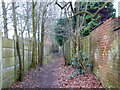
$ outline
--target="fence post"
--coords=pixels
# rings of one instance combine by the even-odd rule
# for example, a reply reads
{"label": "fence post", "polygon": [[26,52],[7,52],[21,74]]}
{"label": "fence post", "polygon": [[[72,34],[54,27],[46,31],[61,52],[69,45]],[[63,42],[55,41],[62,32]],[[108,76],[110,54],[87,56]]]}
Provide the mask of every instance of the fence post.
{"label": "fence post", "polygon": [[2,89],[2,32],[0,32],[0,90]]}

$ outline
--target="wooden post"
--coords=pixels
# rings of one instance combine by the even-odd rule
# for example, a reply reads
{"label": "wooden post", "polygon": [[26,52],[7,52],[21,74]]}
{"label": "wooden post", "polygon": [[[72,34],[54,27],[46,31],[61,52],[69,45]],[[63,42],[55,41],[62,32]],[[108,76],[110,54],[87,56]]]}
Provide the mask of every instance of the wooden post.
{"label": "wooden post", "polygon": [[0,90],[2,89],[2,33],[0,31]]}

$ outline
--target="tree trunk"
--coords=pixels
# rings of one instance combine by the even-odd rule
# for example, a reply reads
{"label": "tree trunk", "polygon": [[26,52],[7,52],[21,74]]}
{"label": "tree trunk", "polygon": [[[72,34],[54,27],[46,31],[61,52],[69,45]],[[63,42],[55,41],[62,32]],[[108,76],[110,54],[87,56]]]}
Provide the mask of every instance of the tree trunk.
{"label": "tree trunk", "polygon": [[23,62],[23,67],[22,65],[23,71],[23,75],[25,73],[24,66],[25,66],[24,59],[24,43],[23,32],[22,33],[22,52],[23,56],[22,54],[23,58],[22,56]]}
{"label": "tree trunk", "polygon": [[40,47],[40,30],[39,19],[38,21],[38,25],[37,23],[38,27],[38,63],[40,63],[40,53],[41,55],[40,50],[41,52]]}
{"label": "tree trunk", "polygon": [[65,48],[63,43],[62,51],[63,49],[63,55],[65,63],[65,66],[67,66],[67,62],[64,51]]}
{"label": "tree trunk", "polygon": [[39,10],[37,23],[37,25],[38,29],[37,27],[38,33],[38,62],[40,65],[40,52],[41,54],[40,50],[41,52],[40,47],[40,23],[39,25],[40,21],[40,15],[41,5],[40,3]]}
{"label": "tree trunk", "polygon": [[[79,42],[80,44],[79,40],[79,36],[80,38],[79,33],[79,25],[80,21],[79,17],[81,16],[77,16],[76,27],[76,35],[77,45],[76,49],[78,54],[79,48]],[[77,12],[79,12],[80,4],[81,3],[77,2]]]}
{"label": "tree trunk", "polygon": [[35,66],[35,65],[36,59],[35,61],[36,57],[35,53],[36,39],[36,34],[35,21],[35,17],[34,19],[35,15],[34,17],[35,13],[35,4],[36,3],[32,2],[32,26],[33,32],[33,36],[32,41],[33,39],[32,44],[33,44],[32,49],[32,59],[31,68],[34,68]]}
{"label": "tree trunk", "polygon": [[4,35],[7,39],[8,38],[8,34],[7,21],[7,11],[5,7],[5,3],[4,0],[2,2],[3,15],[4,25]]}
{"label": "tree trunk", "polygon": [[40,51],[41,52],[40,55],[41,53],[40,58],[40,66],[43,66],[44,53],[44,38],[45,26],[44,27],[45,23],[45,19],[47,8],[45,6],[42,13],[42,18],[41,31],[41,43],[40,48],[41,46]]}
{"label": "tree trunk", "polygon": [[44,27],[44,18],[42,18],[42,22],[41,31],[41,46],[40,44],[41,48],[40,51],[41,49],[40,58],[40,66],[43,66],[43,62],[44,54],[44,30],[45,32]]}
{"label": "tree trunk", "polygon": [[[27,17],[27,25],[28,37],[30,40],[30,31],[29,24],[30,26],[29,20],[29,16],[30,18],[29,13],[29,2],[26,2],[27,6],[27,13],[26,11]],[[29,60],[30,62],[30,57],[28,57],[28,71],[30,68],[30,63]],[[28,56],[30,56],[30,45],[28,45]],[[31,42],[29,39],[29,44]]]}
{"label": "tree trunk", "polygon": [[22,74],[23,76],[22,69],[22,63],[20,51],[19,44],[19,40],[17,31],[17,27],[16,16],[15,5],[14,4],[16,3],[12,2],[12,6],[13,18],[13,25],[16,38],[16,47],[19,60],[19,81],[22,81]]}

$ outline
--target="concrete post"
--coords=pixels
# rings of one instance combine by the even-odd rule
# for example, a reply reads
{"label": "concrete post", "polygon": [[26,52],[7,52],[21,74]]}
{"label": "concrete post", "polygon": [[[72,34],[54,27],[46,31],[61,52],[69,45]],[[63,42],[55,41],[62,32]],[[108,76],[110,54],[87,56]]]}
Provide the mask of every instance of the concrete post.
{"label": "concrete post", "polygon": [[2,33],[0,31],[0,90],[2,89]]}

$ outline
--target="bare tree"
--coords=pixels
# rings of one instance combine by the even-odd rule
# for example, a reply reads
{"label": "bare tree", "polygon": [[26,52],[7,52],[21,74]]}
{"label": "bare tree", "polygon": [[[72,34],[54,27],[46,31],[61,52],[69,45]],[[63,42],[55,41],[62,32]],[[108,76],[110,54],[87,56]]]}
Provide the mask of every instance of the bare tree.
{"label": "bare tree", "polygon": [[41,53],[40,58],[40,66],[44,65],[43,64],[44,51],[44,38],[45,26],[45,18],[46,12],[47,10],[46,5],[45,5],[42,12],[42,16],[41,20],[42,18],[41,29],[41,43],[40,47],[41,45],[40,51],[41,49],[41,52],[40,55]]}
{"label": "bare tree", "polygon": [[22,81],[22,71],[23,73],[22,68],[22,61],[21,56],[19,43],[19,39],[18,34],[17,27],[16,14],[15,6],[15,2],[12,2],[12,6],[13,18],[13,25],[16,39],[16,47],[19,60],[19,81]]}
{"label": "bare tree", "polygon": [[36,32],[35,19],[35,9],[36,3],[32,1],[32,32],[33,34],[32,41],[33,39],[32,43],[33,41],[32,45],[33,43],[32,50],[32,61],[31,66],[32,68],[35,67],[35,55],[36,57],[35,52],[35,48],[36,44],[35,46],[36,42]]}
{"label": "bare tree", "polygon": [[37,60],[38,58],[38,63],[40,63],[40,53],[41,55],[40,48],[41,43],[40,38],[40,31],[41,33],[40,29],[41,31],[40,26],[40,22],[41,16],[40,18],[41,14],[41,3],[42,5],[41,1],[37,6],[39,6],[36,8],[39,8],[36,14],[37,14],[36,17],[36,23],[37,35],[37,39],[38,37],[37,41],[38,39],[37,45],[38,43],[37,48],[38,46],[37,54],[38,52],[38,57]]}
{"label": "bare tree", "polygon": [[8,34],[7,21],[7,9],[6,9],[4,0],[2,0],[2,5],[3,13],[4,25],[4,36],[8,38]]}
{"label": "bare tree", "polygon": [[53,3],[53,1],[51,2],[44,2],[42,3],[43,7],[42,5],[41,16],[41,40],[39,41],[41,41],[40,45],[41,43],[40,48],[40,66],[43,66],[44,52],[44,39],[46,27],[45,25],[47,24],[47,26],[49,26],[47,23],[48,19],[48,18],[51,19],[53,18],[47,17],[49,16],[48,12],[49,14],[49,9],[48,11],[49,6]]}

